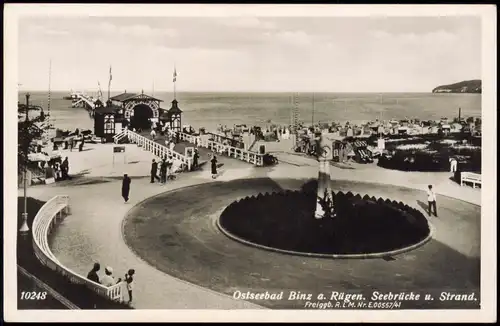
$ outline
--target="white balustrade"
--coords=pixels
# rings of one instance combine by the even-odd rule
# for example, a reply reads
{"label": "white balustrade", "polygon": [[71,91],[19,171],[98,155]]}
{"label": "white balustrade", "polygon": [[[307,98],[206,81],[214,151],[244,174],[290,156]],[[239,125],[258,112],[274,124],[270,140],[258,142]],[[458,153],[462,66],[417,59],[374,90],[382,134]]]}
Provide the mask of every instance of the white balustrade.
{"label": "white balustrade", "polygon": [[106,287],[100,284],[91,281],[66,267],[59,262],[50,249],[48,240],[48,236],[51,232],[65,216],[70,213],[69,196],[64,195],[60,195],[54,197],[45,203],[34,218],[32,227],[33,245],[34,253],[41,263],[69,280],[72,284],[83,284],[96,293],[111,300],[119,301],[123,301],[123,282],[110,287]]}
{"label": "white balustrade", "polygon": [[[224,153],[228,156],[234,158],[259,166],[263,166],[263,158],[264,154],[261,154],[243,149],[223,144],[222,143],[202,138],[203,137],[191,135],[180,132],[179,135],[179,139],[193,144],[196,144],[201,147],[207,148],[215,152]],[[172,130],[168,130],[171,137],[176,137],[176,132]]]}
{"label": "white balustrade", "polygon": [[152,152],[156,156],[161,158],[166,157],[172,157],[173,159],[181,162],[183,168],[187,168],[188,172],[191,168],[193,159],[177,152],[152,140],[133,132],[129,130],[124,130],[123,132],[128,138],[131,143],[135,143],[139,146],[146,150]]}

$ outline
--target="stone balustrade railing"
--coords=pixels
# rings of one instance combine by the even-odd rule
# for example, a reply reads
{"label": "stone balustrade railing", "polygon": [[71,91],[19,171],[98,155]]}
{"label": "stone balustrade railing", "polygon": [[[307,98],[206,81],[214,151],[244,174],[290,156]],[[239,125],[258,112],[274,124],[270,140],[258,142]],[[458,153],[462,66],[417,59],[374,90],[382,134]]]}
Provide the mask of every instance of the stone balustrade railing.
{"label": "stone balustrade railing", "polygon": [[124,281],[110,287],[103,286],[88,279],[69,269],[59,262],[50,249],[48,239],[49,235],[63,218],[70,213],[69,196],[64,195],[60,195],[54,197],[44,204],[35,217],[33,221],[32,230],[32,242],[35,255],[41,263],[67,279],[74,284],[82,284],[99,295],[114,301],[123,301],[123,295],[126,291]]}
{"label": "stone balustrade railing", "polygon": [[[257,166],[264,166],[263,158],[264,154],[261,154],[243,149],[223,144],[222,143],[207,139],[207,138],[200,135],[196,136],[187,134],[180,132],[179,135],[180,140],[188,142],[198,146],[204,147],[216,152],[253,164]],[[176,132],[169,129],[169,135],[176,138]]]}

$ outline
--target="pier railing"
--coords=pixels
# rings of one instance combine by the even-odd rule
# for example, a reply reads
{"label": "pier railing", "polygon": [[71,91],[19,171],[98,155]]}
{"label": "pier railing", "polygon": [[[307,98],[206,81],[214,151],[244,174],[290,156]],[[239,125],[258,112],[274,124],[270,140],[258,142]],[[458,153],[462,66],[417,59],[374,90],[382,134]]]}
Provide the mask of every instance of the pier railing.
{"label": "pier railing", "polygon": [[[262,154],[246,150],[243,148],[239,148],[223,144],[219,142],[211,140],[201,136],[196,136],[180,132],[179,131],[179,136],[180,140],[188,142],[201,147],[207,148],[215,152],[250,163],[257,166],[264,166],[263,158],[264,154]],[[172,137],[176,137],[176,132],[172,130],[169,130],[169,135]]]}
{"label": "pier railing", "polygon": [[136,133],[127,129],[122,131],[123,132],[115,136],[115,140],[121,139],[126,136],[131,143],[134,143],[146,150],[150,151],[156,156],[161,158],[166,157],[171,157],[175,160],[181,162],[181,168],[185,168],[189,171],[191,169],[193,158],[186,156],[175,151],[150,139]]}
{"label": "pier railing", "polygon": [[76,94],[76,98],[79,99],[73,103],[72,106],[75,107],[79,105],[77,104],[84,103],[92,109],[95,109],[95,103],[86,96],[87,95],[81,94]]}
{"label": "pier railing", "polygon": [[70,214],[69,196],[65,195],[58,195],[46,202],[38,212],[33,221],[32,230],[32,239],[34,252],[39,261],[44,265],[67,279],[74,284],[82,284],[99,295],[115,301],[123,301],[123,296],[126,290],[124,290],[124,281],[110,287],[106,287],[100,284],[96,283],[73,271],[61,264],[52,252],[49,246],[48,236],[55,228],[64,217]]}

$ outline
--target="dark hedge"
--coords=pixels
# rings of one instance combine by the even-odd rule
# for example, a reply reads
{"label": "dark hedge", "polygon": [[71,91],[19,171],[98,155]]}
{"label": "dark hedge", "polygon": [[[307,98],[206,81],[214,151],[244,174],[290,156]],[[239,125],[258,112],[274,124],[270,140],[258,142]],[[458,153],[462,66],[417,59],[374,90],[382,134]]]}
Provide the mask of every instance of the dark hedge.
{"label": "dark hedge", "polygon": [[356,195],[350,193],[332,192],[337,216],[331,218],[315,219],[314,214],[316,203],[316,192],[305,187],[303,190],[261,194],[245,198],[230,204],[222,213],[220,219],[220,226],[235,236],[254,243],[275,248],[306,253],[337,254],[354,254],[383,252],[403,248],[419,242],[429,234],[429,227],[426,219],[421,212],[401,202],[394,202],[387,199]]}

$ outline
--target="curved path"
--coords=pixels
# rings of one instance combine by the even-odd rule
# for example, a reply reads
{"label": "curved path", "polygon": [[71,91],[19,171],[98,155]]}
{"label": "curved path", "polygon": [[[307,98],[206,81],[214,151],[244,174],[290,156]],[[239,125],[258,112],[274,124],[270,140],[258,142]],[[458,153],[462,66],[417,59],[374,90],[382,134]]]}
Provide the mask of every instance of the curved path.
{"label": "curved path", "polygon": [[[405,254],[394,256],[395,261],[386,261],[382,259],[338,260],[294,256],[257,249],[234,241],[223,235],[214,224],[223,209],[234,200],[261,192],[267,192],[299,188],[304,181],[291,179],[276,180],[280,185],[268,178],[230,181],[225,183],[213,183],[181,189],[156,196],[143,202],[131,210],[125,222],[125,237],[130,246],[152,265],[169,274],[213,290],[231,295],[238,290],[256,292],[265,291],[276,292],[292,290],[310,293],[381,289],[431,291],[436,288],[470,291],[479,289],[479,224],[480,208],[472,204],[449,198],[439,198],[440,207],[439,218],[431,218],[439,231],[434,239],[420,248]],[[400,200],[418,207],[415,198],[425,198],[425,192],[405,188],[376,184],[341,181],[333,182],[336,190],[350,190],[362,194],[377,191],[392,199]],[[274,308],[297,308],[302,306],[296,301],[279,300],[259,303]],[[440,242],[450,230],[454,235],[447,244]]]}
{"label": "curved path", "polygon": [[[201,184],[214,182],[206,170],[180,175],[178,179],[164,186],[149,183],[147,178],[133,180],[131,188],[131,201],[125,205],[120,196],[120,181],[103,178],[95,182],[68,187],[56,185],[30,188],[29,195],[41,199],[48,199],[57,194],[67,194],[71,197],[72,215],[65,219],[56,232],[51,244],[54,253],[62,263],[85,275],[96,260],[103,266],[112,266],[119,277],[129,268],[136,268],[135,307],[140,308],[199,308],[255,308],[259,306],[242,301],[237,301],[225,295],[181,281],[158,270],[145,262],[130,250],[123,240],[121,229],[123,218],[134,205],[147,198],[171,190]],[[434,223],[437,229],[435,244],[450,248],[446,262],[434,260],[436,267],[477,260],[479,255],[479,207],[471,208],[474,214],[463,212],[457,217],[452,217],[455,213],[451,199],[439,196],[438,203],[442,217]],[[273,180],[266,187],[286,188],[294,185],[282,184],[282,179],[300,175],[304,178],[316,177],[317,169],[313,167],[297,167],[281,165],[274,168],[252,168],[223,170],[222,175],[215,182],[224,184],[228,181],[245,178],[269,178]],[[332,168],[332,174],[334,179],[347,179],[389,183],[409,183],[404,178],[372,173],[364,175],[362,171],[351,172]],[[458,186],[450,184],[447,189],[443,185],[435,190],[478,203],[481,194],[476,190],[463,189]],[[457,267],[456,273],[462,276],[454,278],[470,281],[465,286],[474,286],[479,271],[472,268],[462,271],[462,267]],[[198,197],[184,195],[185,205],[206,201],[210,193],[205,190],[198,193]],[[249,263],[255,259],[252,255],[221,260],[218,269],[228,266],[228,262],[239,260]],[[341,281],[348,285],[355,284],[364,278],[352,271],[349,278]],[[213,285],[220,281],[217,276],[236,277],[227,271],[221,274],[207,273],[213,276]],[[425,201],[425,195],[408,193],[414,202],[405,201],[415,206],[415,195]],[[382,196],[381,187],[374,187],[371,195]],[[181,202],[176,200],[173,204],[167,205],[166,209],[174,210]],[[269,282],[257,275],[250,275],[260,282]],[[230,199],[221,197],[217,205],[222,205]],[[206,210],[198,206],[197,215]],[[392,264],[382,260],[373,264]],[[163,237],[166,244],[174,240]],[[318,261],[314,263],[321,269],[322,262]],[[456,237],[457,232],[461,232],[465,237]],[[199,256],[199,261],[212,258]],[[349,260],[340,263],[349,266]],[[221,191],[228,188],[222,187],[215,187]],[[396,276],[386,276],[390,281]],[[401,274],[400,278],[404,279],[406,274]],[[414,186],[422,190],[422,185]],[[413,260],[410,252],[408,260]],[[423,184],[430,181],[424,178]],[[398,258],[394,263],[401,263]],[[266,288],[272,287],[264,283]]]}

